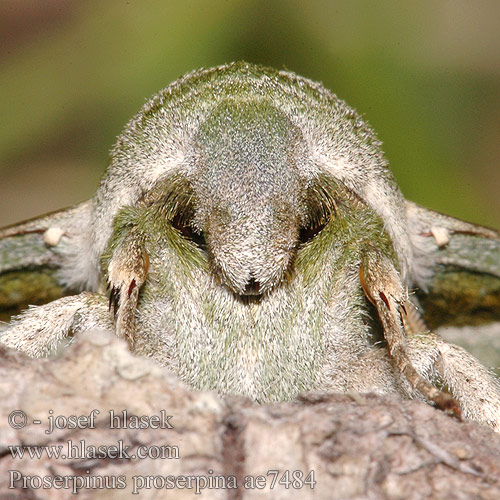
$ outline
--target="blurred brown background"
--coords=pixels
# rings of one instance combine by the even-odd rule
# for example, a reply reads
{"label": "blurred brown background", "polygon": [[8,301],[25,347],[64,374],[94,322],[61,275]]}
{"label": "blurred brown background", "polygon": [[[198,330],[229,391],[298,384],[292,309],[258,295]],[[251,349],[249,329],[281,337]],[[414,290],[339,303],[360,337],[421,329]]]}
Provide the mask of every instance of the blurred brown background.
{"label": "blurred brown background", "polygon": [[500,228],[500,2],[494,0],[361,1],[293,0],[188,0],[105,0],[0,0],[0,226],[85,200],[94,193],[107,162],[108,151],[127,120],[137,112],[146,98],[179,76],[195,68],[243,59],[288,69],[320,81],[364,115],[378,133],[398,181],[406,197],[426,206],[479,223]]}

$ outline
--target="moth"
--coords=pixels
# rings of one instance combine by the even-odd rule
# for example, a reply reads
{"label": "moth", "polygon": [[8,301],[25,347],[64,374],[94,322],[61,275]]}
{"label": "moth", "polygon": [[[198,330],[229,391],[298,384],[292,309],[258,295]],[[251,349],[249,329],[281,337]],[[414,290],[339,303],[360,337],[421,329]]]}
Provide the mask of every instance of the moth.
{"label": "moth", "polygon": [[0,338],[1,343],[35,357],[48,355],[65,339],[92,328],[108,329],[125,339],[134,353],[153,358],[196,389],[244,395],[258,402],[292,400],[305,391],[399,393],[408,398],[418,398],[462,417],[484,423],[498,431],[500,420],[500,384],[493,374],[465,350],[443,340],[426,326],[500,319],[500,233],[427,210],[403,198],[390,171],[376,135],[353,109],[319,84],[292,73],[240,62],[188,73],[151,98],[125,128],[111,152],[110,164],[94,197],[88,202],[0,230],[0,305],[6,313],[25,308],[28,303],[47,303],[26,309],[9,322]]}

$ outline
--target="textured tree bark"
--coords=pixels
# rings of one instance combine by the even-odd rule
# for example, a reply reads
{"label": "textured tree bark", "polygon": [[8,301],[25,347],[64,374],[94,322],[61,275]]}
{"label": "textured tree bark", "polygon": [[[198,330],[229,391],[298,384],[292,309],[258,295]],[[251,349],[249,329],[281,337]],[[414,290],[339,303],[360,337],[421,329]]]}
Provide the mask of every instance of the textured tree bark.
{"label": "textured tree bark", "polygon": [[[135,498],[134,491],[142,498],[271,499],[328,499],[369,498],[500,499],[500,435],[473,423],[462,423],[429,406],[416,401],[403,401],[396,396],[313,394],[302,397],[299,402],[260,406],[241,398],[231,397],[221,398],[213,392],[192,392],[175,377],[148,359],[133,356],[123,342],[107,332],[93,331],[82,335],[58,360],[31,360],[16,352],[1,350],[0,383],[0,499],[65,499],[77,488],[81,499]],[[24,444],[24,458],[16,456],[20,449]],[[47,453],[59,453],[65,457],[49,457]],[[40,458],[29,458],[30,453],[40,453]]]}

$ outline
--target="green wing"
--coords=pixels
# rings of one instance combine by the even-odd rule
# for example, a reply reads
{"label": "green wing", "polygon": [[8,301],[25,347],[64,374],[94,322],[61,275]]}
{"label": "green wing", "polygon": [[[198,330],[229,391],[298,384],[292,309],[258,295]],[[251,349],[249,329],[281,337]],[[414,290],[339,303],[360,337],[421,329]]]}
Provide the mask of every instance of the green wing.
{"label": "green wing", "polygon": [[500,320],[500,233],[494,230],[461,221],[423,208],[408,202],[407,212],[412,241],[416,250],[417,276],[417,284],[421,287],[415,292],[423,308],[426,321],[432,329],[442,325],[471,325]]}
{"label": "green wing", "polygon": [[90,202],[85,202],[75,207],[54,212],[25,222],[0,229],[0,320],[7,320],[9,316],[31,304],[42,304],[74,292],[66,288],[59,277],[58,272],[74,245],[75,239],[90,214]]}

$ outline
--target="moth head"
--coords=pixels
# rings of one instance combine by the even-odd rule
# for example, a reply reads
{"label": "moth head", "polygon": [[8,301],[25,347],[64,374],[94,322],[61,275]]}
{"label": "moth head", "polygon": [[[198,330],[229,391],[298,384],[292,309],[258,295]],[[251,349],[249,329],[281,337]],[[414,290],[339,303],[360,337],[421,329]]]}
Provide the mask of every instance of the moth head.
{"label": "moth head", "polygon": [[103,252],[112,231],[112,221],[121,208],[138,202],[149,192],[176,174],[182,177],[188,187],[184,195],[176,191],[175,196],[183,199],[171,220],[173,225],[200,243],[207,255],[214,277],[223,285],[239,295],[267,293],[285,281],[301,243],[317,235],[338,197],[318,181],[322,175],[369,206],[384,222],[384,229],[393,240],[403,279],[409,283],[413,249],[409,239],[404,200],[391,175],[375,134],[352,109],[320,85],[288,72],[280,72],[244,63],[236,63],[193,73],[182,78],[152,98],[129,124],[114,148],[110,166],[95,199],[93,221],[93,252],[96,256]]}
{"label": "moth head", "polygon": [[228,101],[221,103],[201,125],[193,143],[193,168],[190,181],[196,201],[192,224],[195,233],[204,235],[212,272],[220,283],[239,295],[263,295],[282,283],[291,267],[299,241],[300,231],[307,219],[306,194],[307,180],[303,178],[304,164],[307,160],[307,151],[300,132],[281,111],[266,100]]}

